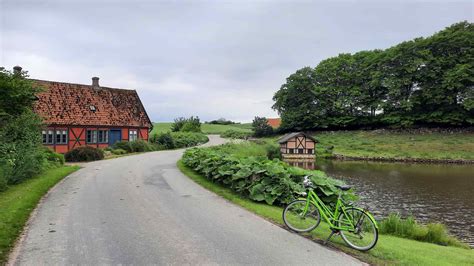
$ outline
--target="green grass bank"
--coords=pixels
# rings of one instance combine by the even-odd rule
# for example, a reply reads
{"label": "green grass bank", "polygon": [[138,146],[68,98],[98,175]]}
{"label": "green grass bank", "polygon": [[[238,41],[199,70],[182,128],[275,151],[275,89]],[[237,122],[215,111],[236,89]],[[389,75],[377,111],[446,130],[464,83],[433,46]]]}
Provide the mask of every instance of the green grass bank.
{"label": "green grass bank", "polygon": [[29,217],[31,212],[33,211],[40,200],[49,190],[66,176],[81,168],[77,166],[62,166],[56,168],[48,169],[38,176],[19,184],[11,187],[7,190],[0,193],[0,265],[5,264],[9,253],[13,247],[16,240],[22,232],[23,228]]}
{"label": "green grass bank", "polygon": [[[448,247],[427,243],[386,235],[381,235],[376,247],[368,252],[360,252],[347,247],[340,237],[333,237],[330,244],[332,246],[371,264],[382,265],[471,265],[474,261],[474,250],[454,247]],[[285,227],[281,217],[283,209],[282,207],[272,206],[262,203],[258,203],[245,198],[229,189],[212,182],[189,168],[179,161],[178,166],[181,171],[195,182],[207,189],[244,208],[278,225]],[[328,225],[322,222],[318,228],[304,236],[321,243],[330,233]]]}
{"label": "green grass bank", "polygon": [[312,134],[319,140],[319,144],[322,148],[333,147],[333,151],[334,155],[341,155],[346,157],[365,158],[371,158],[375,159],[380,158],[406,160],[420,159],[431,160],[463,160],[470,161],[474,160],[474,132],[464,132],[444,133],[436,132],[420,133],[398,132],[383,130],[375,130],[373,131],[347,131],[319,132]]}
{"label": "green grass bank", "polygon": [[[223,133],[228,130],[232,130],[240,132],[251,132],[251,125],[250,123],[238,124],[224,125],[212,124],[207,124],[203,123],[202,125],[201,123],[201,129],[204,134],[219,134]],[[150,135],[156,134],[159,133],[171,131],[171,125],[174,123],[170,122],[161,122],[157,123],[153,123],[153,129]]]}

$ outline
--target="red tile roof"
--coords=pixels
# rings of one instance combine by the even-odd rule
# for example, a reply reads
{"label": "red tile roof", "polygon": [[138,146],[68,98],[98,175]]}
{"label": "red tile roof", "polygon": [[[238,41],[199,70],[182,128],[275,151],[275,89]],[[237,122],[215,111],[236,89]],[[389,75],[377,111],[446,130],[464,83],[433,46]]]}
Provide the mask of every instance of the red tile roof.
{"label": "red tile roof", "polygon": [[152,124],[135,90],[130,90],[102,87],[95,88],[90,85],[75,84],[59,82],[38,80],[31,80],[45,90],[38,94],[38,100],[35,105],[34,109],[43,119],[45,124],[52,125],[73,125],[116,126],[151,127]]}
{"label": "red tile roof", "polygon": [[269,125],[274,128],[278,128],[281,124],[281,118],[267,118],[268,124]]}

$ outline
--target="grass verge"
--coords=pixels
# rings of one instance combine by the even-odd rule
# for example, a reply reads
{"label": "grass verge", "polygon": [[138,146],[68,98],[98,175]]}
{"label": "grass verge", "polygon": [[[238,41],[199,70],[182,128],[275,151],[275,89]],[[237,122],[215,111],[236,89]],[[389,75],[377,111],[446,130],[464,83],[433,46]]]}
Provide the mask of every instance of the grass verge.
{"label": "grass verge", "polygon": [[[371,264],[385,265],[471,265],[474,261],[474,250],[452,247],[445,247],[433,244],[420,242],[387,235],[381,235],[376,247],[368,252],[360,252],[347,247],[340,237],[334,237],[331,241],[331,246],[343,251]],[[189,168],[179,161],[177,165],[180,170],[191,179],[205,188],[242,207],[280,226],[284,226],[281,216],[283,208],[264,204],[251,201],[230,190],[212,182]],[[322,242],[330,233],[328,225],[322,222],[318,228],[307,234],[305,236],[312,239],[317,242]]]}
{"label": "grass verge", "polygon": [[48,191],[52,187],[66,176],[80,168],[77,166],[61,166],[61,167],[49,169],[38,176],[22,183],[11,187],[7,190],[0,193],[0,265],[5,264],[9,253],[13,247],[16,240],[21,233],[26,222],[40,200]]}

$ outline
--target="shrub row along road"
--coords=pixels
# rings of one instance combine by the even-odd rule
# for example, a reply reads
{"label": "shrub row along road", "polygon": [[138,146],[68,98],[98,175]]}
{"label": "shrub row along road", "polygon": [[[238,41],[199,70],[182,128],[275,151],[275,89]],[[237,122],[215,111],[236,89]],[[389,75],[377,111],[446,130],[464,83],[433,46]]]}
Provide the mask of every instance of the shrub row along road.
{"label": "shrub row along road", "polygon": [[[40,206],[15,254],[12,262],[16,264],[180,264],[275,264],[281,265],[324,264],[346,265],[362,263],[348,255],[329,249],[276,226],[200,187],[181,173],[175,166],[184,150],[154,152],[85,164],[84,168],[71,175],[54,189]],[[225,142],[217,136],[210,136],[209,146]]]}

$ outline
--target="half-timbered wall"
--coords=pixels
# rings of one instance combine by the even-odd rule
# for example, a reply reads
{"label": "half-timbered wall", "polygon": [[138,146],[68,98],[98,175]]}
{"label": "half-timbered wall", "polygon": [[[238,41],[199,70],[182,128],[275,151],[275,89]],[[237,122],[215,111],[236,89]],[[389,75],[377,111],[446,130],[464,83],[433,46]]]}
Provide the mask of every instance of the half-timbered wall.
{"label": "half-timbered wall", "polygon": [[54,133],[57,130],[68,130],[68,140],[66,144],[58,144],[55,142],[51,144],[45,144],[43,145],[50,148],[54,151],[60,153],[64,153],[77,147],[86,145],[98,148],[105,148],[109,146],[109,143],[86,143],[87,134],[87,130],[102,130],[119,129],[121,132],[121,141],[129,141],[129,130],[137,130],[138,135],[138,139],[141,139],[147,141],[149,136],[148,128],[126,127],[108,127],[74,126],[50,126],[44,129],[47,130],[53,130]]}
{"label": "half-timbered wall", "polygon": [[303,135],[299,135],[301,136],[297,136],[290,139],[286,142],[280,144],[280,149],[281,153],[286,154],[314,154],[315,144],[315,142],[311,139],[307,138]]}

